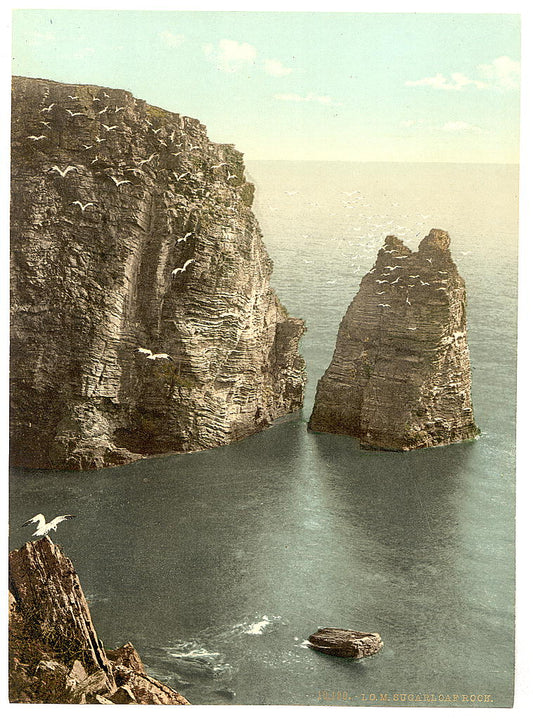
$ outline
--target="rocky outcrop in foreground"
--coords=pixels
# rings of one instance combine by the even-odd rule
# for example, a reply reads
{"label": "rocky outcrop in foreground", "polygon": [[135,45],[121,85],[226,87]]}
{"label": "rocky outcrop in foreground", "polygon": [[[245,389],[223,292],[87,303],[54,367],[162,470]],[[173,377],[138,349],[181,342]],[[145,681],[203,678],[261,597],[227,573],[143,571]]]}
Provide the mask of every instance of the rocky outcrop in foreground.
{"label": "rocky outcrop in foreground", "polygon": [[272,267],[251,207],[255,188],[245,179],[242,155],[233,146],[211,143],[201,122],[148,104],[123,90],[16,77],[13,81],[12,120],[11,271],[11,462],[15,465],[40,468],[87,469],[129,462],[147,454],[201,450],[242,439],[301,406],[305,379],[304,364],[297,344],[304,330],[303,321],[290,317],[269,285]]}
{"label": "rocky outcrop in foreground", "polygon": [[359,659],[375,654],[383,647],[383,642],[380,635],[376,633],[363,632],[331,627],[319,629],[316,633],[312,634],[308,639],[311,648],[327,654],[350,658]]}
{"label": "rocky outcrop in foreground", "polygon": [[308,427],[316,431],[351,435],[359,439],[363,447],[393,450],[404,450],[455,443],[475,438],[479,432],[474,420],[471,396],[471,375],[466,330],[466,289],[449,252],[450,238],[445,231],[434,229],[420,242],[418,252],[413,252],[394,236],[388,236],[378,254],[375,265],[361,281],[360,288],[340,324],[335,351],[330,365],[318,384],[313,412]]}
{"label": "rocky outcrop in foreground", "polygon": [[142,662],[132,645],[128,643],[119,649],[106,651],[97,636],[79,580],[71,562],[47,537],[10,552],[9,558],[9,666],[9,700],[14,703],[149,704],[182,705],[189,702],[173,689],[146,675]]}

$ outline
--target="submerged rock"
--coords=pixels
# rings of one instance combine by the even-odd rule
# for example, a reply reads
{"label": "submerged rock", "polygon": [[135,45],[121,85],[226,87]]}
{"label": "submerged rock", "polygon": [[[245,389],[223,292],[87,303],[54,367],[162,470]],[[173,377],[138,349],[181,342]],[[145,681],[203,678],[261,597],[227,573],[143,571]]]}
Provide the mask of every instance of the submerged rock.
{"label": "submerged rock", "polygon": [[315,633],[308,637],[308,641],[313,649],[327,654],[358,659],[372,655],[376,653],[384,646],[379,633],[368,633],[331,627],[320,629]]}
{"label": "submerged rock", "polygon": [[471,395],[471,373],[466,329],[466,298],[465,285],[452,259],[449,248],[450,238],[445,231],[434,229],[420,242],[418,252],[413,252],[394,236],[387,237],[374,266],[362,279],[359,290],[341,322],[332,361],[318,385],[309,428],[316,431],[351,435],[359,439],[363,447],[393,450],[407,450],[471,440],[479,434],[474,418]]}
{"label": "submerged rock", "polygon": [[242,156],[233,146],[211,143],[200,121],[146,104],[127,91],[18,77],[13,80],[12,117],[11,244],[11,462],[15,465],[40,468],[89,469],[129,462],[147,454],[201,450],[242,439],[301,407],[305,377],[304,362],[297,349],[305,323],[288,315],[270,285],[272,265],[251,207],[255,188],[246,179]]}
{"label": "submerged rock", "polygon": [[15,703],[120,704],[164,704],[179,705],[188,704],[187,700],[175,690],[146,675],[141,659],[130,643],[107,653],[97,635],[79,579],[71,562],[47,537],[37,541],[27,543],[21,549],[12,551],[9,556],[10,611],[9,618],[9,699]]}

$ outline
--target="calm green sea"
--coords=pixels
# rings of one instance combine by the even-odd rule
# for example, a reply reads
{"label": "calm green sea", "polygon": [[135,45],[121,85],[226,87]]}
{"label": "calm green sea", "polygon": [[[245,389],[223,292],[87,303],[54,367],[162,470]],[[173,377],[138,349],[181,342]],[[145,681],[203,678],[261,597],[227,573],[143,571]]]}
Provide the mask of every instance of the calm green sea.
{"label": "calm green sea", "polygon": [[[435,164],[248,163],[248,176],[256,183],[255,207],[275,269],[272,282],[290,313],[305,318],[308,329],[301,345],[310,378],[303,412],[236,445],[190,455],[158,457],[128,466],[87,473],[12,471],[10,547],[18,547],[30,537],[21,522],[38,512],[77,514],[76,520],[60,527],[56,538],[76,565],[99,635],[108,648],[131,640],[142,656],[150,673],[180,690],[192,703],[213,704],[455,706],[508,707],[513,697],[515,418],[518,170],[516,166]],[[398,234],[413,250],[433,226],[450,232],[452,254],[468,288],[468,334],[473,370],[473,404],[482,437],[472,443],[401,454],[361,451],[351,438],[306,432],[316,384],[331,358],[340,321],[387,233]],[[356,662],[314,653],[304,641],[316,628],[330,625],[381,633],[385,645],[378,655]]]}

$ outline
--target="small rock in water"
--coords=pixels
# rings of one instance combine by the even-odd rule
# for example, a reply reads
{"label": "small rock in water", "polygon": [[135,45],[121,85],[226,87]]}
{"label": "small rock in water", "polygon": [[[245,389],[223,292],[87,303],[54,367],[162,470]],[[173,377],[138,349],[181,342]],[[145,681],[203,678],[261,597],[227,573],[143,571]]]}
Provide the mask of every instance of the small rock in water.
{"label": "small rock in water", "polygon": [[321,652],[342,657],[350,657],[358,659],[377,653],[384,645],[379,634],[372,632],[362,632],[337,628],[328,627],[319,629],[317,632],[309,636],[308,640],[312,648]]}

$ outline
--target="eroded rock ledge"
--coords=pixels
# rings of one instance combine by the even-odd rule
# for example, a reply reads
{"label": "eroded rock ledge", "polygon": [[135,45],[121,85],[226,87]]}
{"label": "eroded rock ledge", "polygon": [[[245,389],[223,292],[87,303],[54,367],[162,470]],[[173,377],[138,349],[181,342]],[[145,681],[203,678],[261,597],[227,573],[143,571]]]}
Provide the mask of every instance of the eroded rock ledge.
{"label": "eroded rock ledge", "polygon": [[334,354],[330,365],[318,384],[313,412],[309,424],[310,430],[351,435],[359,439],[363,447],[393,450],[407,450],[471,440],[479,434],[474,418],[471,396],[471,375],[466,329],[466,289],[449,252],[450,238],[446,232],[434,228],[420,243],[418,252],[413,252],[394,236],[387,237],[374,266],[364,278],[340,325]]}
{"label": "eroded rock ledge", "polygon": [[[251,207],[255,188],[245,178],[242,156],[233,146],[211,143],[201,122],[152,106],[122,90],[17,77],[13,81],[12,118],[11,277],[11,463],[17,466],[85,470],[127,462],[149,454],[200,450],[242,439],[301,407],[305,378],[304,363],[297,344],[304,330],[304,321],[289,316],[270,287],[272,265]],[[171,358],[151,359],[140,347]]]}
{"label": "eroded rock ledge", "polygon": [[9,616],[9,698],[14,703],[146,704],[184,705],[189,703],[181,694],[146,674],[141,660],[130,642],[115,650],[105,650],[94,628],[88,606],[77,575],[71,562],[55,544],[46,537],[35,542],[28,542],[21,549],[12,551],[9,556],[10,609]]}

